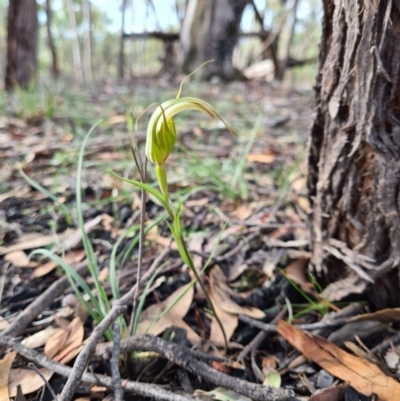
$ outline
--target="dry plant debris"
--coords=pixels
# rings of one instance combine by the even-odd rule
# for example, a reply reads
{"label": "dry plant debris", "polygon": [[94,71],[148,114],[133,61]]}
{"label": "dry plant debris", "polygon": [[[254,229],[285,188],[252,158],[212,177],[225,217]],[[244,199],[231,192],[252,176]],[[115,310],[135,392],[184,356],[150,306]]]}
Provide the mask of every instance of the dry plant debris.
{"label": "dry plant debris", "polygon": [[[110,95],[99,88],[97,93],[81,94],[84,104],[91,102],[95,110],[89,119],[73,119],[68,109],[60,109],[54,119],[35,125],[14,116],[0,118],[1,193],[0,204],[0,401],[7,401],[19,392],[37,397],[43,388],[43,379],[25,361],[33,362],[58,395],[66,387],[71,389],[69,396],[87,401],[123,393],[126,400],[137,397],[184,401],[208,397],[229,400],[286,400],[349,401],[353,395],[373,400],[373,392],[383,401],[396,399],[399,389],[400,363],[399,309],[390,308],[371,312],[365,303],[335,304],[337,294],[321,293],[317,277],[308,275],[309,248],[306,225],[309,208],[305,183],[305,146],[311,97],[286,88],[277,89],[249,82],[232,84],[223,89],[205,86],[198,90],[241,135],[233,136],[215,122],[205,119],[195,128],[189,120],[184,122],[179,137],[180,151],[172,153],[170,188],[188,195],[181,217],[198,272],[208,260],[209,266],[201,277],[230,341],[225,351],[222,332],[207,309],[206,301],[179,258],[166,226],[160,219],[161,208],[149,198],[146,204],[146,232],[142,268],[146,281],[139,286],[141,295],[151,275],[156,274],[145,298],[136,337],[128,336],[128,327],[121,330],[121,341],[101,343],[104,332],[120,314],[128,320],[132,311],[132,288],[136,285],[137,261],[137,241],[141,202],[139,194],[106,172],[110,168],[122,175],[133,176],[125,114],[111,110],[87,146],[81,183],[83,203],[84,232],[89,236],[99,268],[99,278],[112,310],[103,326],[95,323],[71,289],[71,285],[54,260],[28,256],[42,246],[50,249],[81,276],[93,295],[97,295],[93,280],[87,273],[89,260],[82,245],[83,234],[76,224],[76,162],[82,134],[103,110]],[[121,304],[113,298],[114,289],[110,277],[110,257],[117,242],[115,250]],[[333,240],[328,251],[337,252],[350,260],[358,256]],[[250,134],[261,105],[264,116],[259,133],[252,138]],[[346,286],[344,277],[339,298],[350,298],[359,289]],[[78,392],[66,382],[75,375],[80,362],[76,387],[83,378]],[[141,147],[145,136],[140,129],[136,138]],[[135,91],[142,96],[148,92],[139,86]],[[138,115],[144,108],[137,104],[133,112]],[[339,348],[347,345],[356,356]],[[303,355],[288,347],[284,338]],[[279,318],[292,322],[277,325]],[[143,104],[160,100],[145,98]],[[114,373],[119,369],[122,383]],[[21,171],[32,180],[27,182]],[[364,266],[369,262],[356,260]]]}

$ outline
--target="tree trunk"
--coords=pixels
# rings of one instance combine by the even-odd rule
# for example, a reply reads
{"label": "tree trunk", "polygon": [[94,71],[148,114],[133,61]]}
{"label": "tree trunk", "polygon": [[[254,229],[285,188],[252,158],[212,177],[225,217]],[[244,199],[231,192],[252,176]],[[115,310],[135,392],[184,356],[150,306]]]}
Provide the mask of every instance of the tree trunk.
{"label": "tree trunk", "polygon": [[51,53],[52,63],[51,71],[54,79],[57,79],[59,75],[58,63],[58,59],[55,45],[51,30],[52,15],[51,4],[51,0],[46,0],[46,21],[47,39],[49,47]]}
{"label": "tree trunk", "polygon": [[118,77],[121,79],[125,78],[124,77],[124,44],[125,22],[125,16],[126,6],[127,0],[122,0],[121,11],[121,24],[120,41],[118,70]]}
{"label": "tree trunk", "polygon": [[70,29],[73,36],[73,42],[72,46],[73,54],[73,63],[75,78],[78,84],[83,83],[83,78],[81,60],[79,41],[76,22],[74,7],[73,0],[66,0],[66,4]]}
{"label": "tree trunk", "polygon": [[92,82],[92,66],[91,31],[91,9],[89,0],[83,0],[82,5],[83,16],[84,26],[85,27],[84,32],[84,47],[83,51],[84,59],[84,74],[86,82]]}
{"label": "tree trunk", "polygon": [[399,304],[398,277],[398,267],[400,260],[400,69],[400,6],[398,1],[387,0],[361,2],[354,0],[324,0],[324,16],[316,90],[316,107],[309,145],[309,169],[308,186],[312,210],[311,215],[311,238],[312,256],[311,263],[317,273],[323,274],[331,285],[326,292],[331,300],[337,300],[350,292],[362,293],[369,282],[370,298],[373,304],[380,307]]}
{"label": "tree trunk", "polygon": [[212,59],[216,61],[206,66],[201,72],[206,76],[216,75],[226,79],[233,79],[238,76],[238,72],[233,68],[232,61],[233,50],[237,42],[241,18],[245,7],[248,3],[248,0],[220,0],[216,1],[208,0],[189,0],[180,35],[180,62],[183,72],[189,73],[206,61]]}
{"label": "tree trunk", "polygon": [[36,58],[37,36],[38,24],[36,10],[36,0],[10,0],[8,10],[7,48],[7,58],[5,82],[5,87],[8,90],[16,86],[23,88],[27,86],[34,78],[36,70]]}

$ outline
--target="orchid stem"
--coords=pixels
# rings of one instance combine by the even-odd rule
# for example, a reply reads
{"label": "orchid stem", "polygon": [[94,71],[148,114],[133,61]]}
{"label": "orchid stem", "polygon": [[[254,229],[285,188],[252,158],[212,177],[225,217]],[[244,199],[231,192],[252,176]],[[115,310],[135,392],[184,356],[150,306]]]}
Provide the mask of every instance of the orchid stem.
{"label": "orchid stem", "polygon": [[164,198],[166,203],[169,204],[168,189],[168,183],[165,169],[164,165],[156,165],[155,168],[158,183],[162,194]]}

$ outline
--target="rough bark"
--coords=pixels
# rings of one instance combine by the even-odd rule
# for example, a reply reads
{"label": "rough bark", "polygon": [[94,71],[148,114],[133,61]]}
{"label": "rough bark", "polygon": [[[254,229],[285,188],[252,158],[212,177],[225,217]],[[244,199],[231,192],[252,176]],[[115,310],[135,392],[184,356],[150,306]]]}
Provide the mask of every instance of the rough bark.
{"label": "rough bark", "polygon": [[220,0],[216,1],[208,0],[189,0],[182,27],[180,37],[180,62],[183,72],[189,73],[206,61],[211,59],[216,60],[204,68],[201,72],[207,76],[216,75],[226,79],[234,79],[239,73],[233,68],[232,61],[233,51],[238,38],[240,22],[245,7],[248,3],[248,0]]}
{"label": "rough bark", "polygon": [[36,58],[37,36],[38,24],[36,10],[36,0],[10,0],[8,10],[7,47],[7,58],[5,82],[5,86],[7,90],[17,86],[24,88],[34,79],[36,68]]}
{"label": "rough bark", "polygon": [[54,79],[57,79],[59,75],[58,62],[57,52],[56,49],[53,37],[51,30],[52,16],[51,4],[51,0],[46,0],[46,24],[47,36],[47,40],[51,54],[52,63],[51,70],[52,75]]}
{"label": "rough bark", "polygon": [[370,281],[370,299],[375,306],[399,305],[398,268],[400,257],[400,81],[400,2],[390,0],[378,0],[365,2],[354,0],[324,0],[324,16],[316,90],[316,107],[309,144],[309,169],[308,186],[312,210],[310,227],[313,267],[331,283],[339,278],[347,278],[331,285],[329,298],[333,300],[340,298],[350,288],[355,292],[361,293]]}

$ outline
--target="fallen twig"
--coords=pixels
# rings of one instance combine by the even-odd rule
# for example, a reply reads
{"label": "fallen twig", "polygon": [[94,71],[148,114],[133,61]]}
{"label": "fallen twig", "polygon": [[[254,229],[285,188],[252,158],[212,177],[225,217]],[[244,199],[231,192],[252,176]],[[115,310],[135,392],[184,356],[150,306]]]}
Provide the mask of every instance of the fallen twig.
{"label": "fallen twig", "polygon": [[[263,330],[261,330],[257,335],[250,343],[246,345],[244,349],[242,350],[237,359],[239,362],[243,362],[247,355],[258,347],[265,340],[267,336],[267,332]],[[270,324],[275,324],[281,319],[282,319],[287,312],[287,307],[283,307],[281,311],[277,314],[271,322]]]}
{"label": "fallen twig", "polygon": [[57,396],[46,378],[42,373],[35,365],[34,363],[29,363],[28,366],[31,369],[35,371],[38,376],[42,379],[45,385],[48,389],[53,398],[54,401],[57,401]]}
{"label": "fallen twig", "polygon": [[105,331],[108,329],[115,319],[121,312],[121,308],[132,302],[137,287],[148,280],[160,265],[162,261],[171,249],[168,247],[156,258],[151,266],[139,283],[137,281],[130,291],[121,298],[117,300],[107,315],[103,320],[95,329],[87,340],[84,347],[76,359],[73,369],[59,397],[58,401],[70,401],[78,387],[82,376],[91,356],[95,349],[97,343],[102,337]]}
{"label": "fallen twig", "polygon": [[[51,304],[55,299],[63,294],[63,293],[70,285],[67,275],[56,281],[45,291],[32,302],[28,307],[18,314],[18,316],[2,334],[6,336],[13,336],[15,337],[21,334],[30,323]],[[87,272],[87,267],[86,262],[82,262],[76,269],[77,273],[81,276]]]}
{"label": "fallen twig", "polygon": [[[293,325],[298,329],[311,331],[314,330],[332,327],[342,326],[352,321],[352,318],[343,318],[328,321],[324,321],[313,323],[307,324]],[[261,322],[257,320],[244,315],[239,315],[239,320],[248,324],[254,327],[256,327],[267,332],[276,332],[277,326],[273,324],[269,324]]]}
{"label": "fallen twig", "polygon": [[122,386],[122,384],[119,367],[120,355],[120,327],[118,322],[114,322],[112,326],[113,336],[113,347],[112,356],[110,362],[112,376],[112,380],[114,389],[114,401],[124,401],[124,392]]}
{"label": "fallen twig", "polygon": [[[13,338],[0,335],[0,346],[5,347],[10,347],[22,356],[38,365],[50,369],[61,376],[68,377],[72,374],[73,369],[67,366],[54,361],[39,353],[23,345]],[[142,396],[164,401],[196,401],[192,397],[176,394],[166,390],[160,386],[152,384],[140,383],[131,381],[124,382],[124,392],[135,393]],[[86,372],[82,374],[82,381],[90,384],[101,385],[113,390],[112,378],[104,375],[87,373]]]}
{"label": "fallen twig", "polygon": [[76,390],[79,386],[79,384],[90,357],[94,351],[97,343],[101,338],[106,330],[108,329],[115,320],[126,308],[124,305],[115,305],[101,322],[93,331],[86,344],[76,359],[74,366],[62,391],[57,401],[67,401],[71,400]]}
{"label": "fallen twig", "polygon": [[[188,349],[177,344],[163,340],[159,338],[147,335],[142,335],[130,338],[124,341],[124,352],[137,351],[149,351],[156,352],[162,355],[167,359],[186,370],[218,386],[224,387],[257,401],[283,401],[296,400],[293,390],[263,386],[236,378],[229,376],[214,369],[205,363],[197,360],[190,353]],[[107,358],[112,349],[112,342],[105,344],[100,344],[99,349],[102,356]]]}

